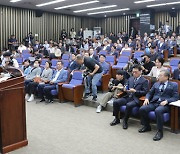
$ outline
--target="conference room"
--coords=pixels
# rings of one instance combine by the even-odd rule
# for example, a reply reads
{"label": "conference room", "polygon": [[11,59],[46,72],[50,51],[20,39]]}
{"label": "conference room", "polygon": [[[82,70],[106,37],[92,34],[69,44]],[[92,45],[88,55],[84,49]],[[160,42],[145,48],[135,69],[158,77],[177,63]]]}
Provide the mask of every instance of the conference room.
{"label": "conference room", "polygon": [[0,153],[19,154],[77,154],[144,153],[178,153],[180,138],[180,65],[180,1],[176,0],[90,0],[0,0],[0,134]]}

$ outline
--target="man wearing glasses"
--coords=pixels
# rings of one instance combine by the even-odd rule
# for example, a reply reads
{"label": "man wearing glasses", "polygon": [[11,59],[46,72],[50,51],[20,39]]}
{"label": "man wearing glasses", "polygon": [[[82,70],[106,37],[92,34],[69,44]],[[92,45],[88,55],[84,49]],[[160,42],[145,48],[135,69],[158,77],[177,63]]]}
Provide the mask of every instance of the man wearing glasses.
{"label": "man wearing glasses", "polygon": [[145,96],[148,91],[149,87],[148,82],[145,78],[141,76],[142,72],[142,70],[141,65],[134,65],[133,70],[132,69],[133,76],[129,78],[127,84],[124,89],[124,91],[126,94],[125,96],[121,98],[114,101],[113,104],[113,116],[115,116],[115,119],[109,124],[112,126],[116,125],[120,123],[119,112],[120,106],[122,106],[126,105],[125,115],[123,121],[123,129],[127,129],[128,127],[128,120],[131,113],[133,107],[138,106],[139,106],[139,97],[143,96],[144,94]]}

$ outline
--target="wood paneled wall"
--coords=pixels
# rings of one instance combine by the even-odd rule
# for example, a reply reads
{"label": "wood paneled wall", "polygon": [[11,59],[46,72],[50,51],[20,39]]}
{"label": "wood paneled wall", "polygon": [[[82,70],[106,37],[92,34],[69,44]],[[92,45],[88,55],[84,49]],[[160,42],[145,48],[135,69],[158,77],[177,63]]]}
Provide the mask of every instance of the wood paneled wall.
{"label": "wood paneled wall", "polygon": [[160,20],[164,25],[168,19],[170,25],[172,26],[174,32],[176,28],[179,24],[180,20],[180,10],[178,11],[177,12],[177,17],[171,17],[169,13],[170,12],[160,12],[156,13],[155,17],[156,29],[158,29],[159,25]]}
{"label": "wood paneled wall", "polygon": [[33,10],[24,9],[8,7],[4,6],[0,6],[0,49],[7,47],[8,39],[12,33],[13,34],[17,36],[15,37],[19,40],[17,41],[22,41],[27,35],[30,31],[34,34],[39,34],[37,35],[39,36],[34,38],[37,39],[41,41],[42,42],[47,39],[52,39],[57,41],[59,38],[60,33],[62,29],[66,29],[68,33],[72,27],[78,32],[81,27],[83,28],[87,28],[91,29],[96,26],[97,26],[96,21],[96,19],[92,18],[78,17],[58,14],[46,12],[43,13],[42,17],[36,17],[36,12]]}
{"label": "wood paneled wall", "polygon": [[110,17],[98,20],[97,22],[99,27],[103,27],[102,28],[103,33],[109,34],[110,32],[114,32],[116,34],[119,32],[125,31],[128,32],[129,35],[129,28],[130,20],[131,16],[130,15],[126,15],[124,16],[114,17]]}
{"label": "wood paneled wall", "polygon": [[[47,39],[52,39],[58,41],[60,33],[62,29],[67,29],[65,30],[69,33],[70,28],[74,27],[77,32],[81,27],[84,29],[86,28],[93,29],[93,27],[102,27],[102,33],[108,33],[113,32],[116,34],[122,31],[126,31],[129,35],[129,27],[131,15],[129,15],[114,17],[100,18],[102,19],[84,17],[80,17],[65,15],[46,12],[43,13],[42,17],[36,17],[34,10],[16,8],[4,6],[0,6],[0,49],[7,47],[8,39],[11,34],[15,34],[17,39],[21,41],[25,38],[28,33],[31,32],[34,34],[38,34],[38,37],[34,37],[42,42]],[[178,11],[176,19],[171,17],[168,12],[164,12],[156,13],[155,18],[156,30],[159,26],[159,20],[163,23],[168,19],[173,28],[174,31],[176,27],[180,21],[180,11]]]}

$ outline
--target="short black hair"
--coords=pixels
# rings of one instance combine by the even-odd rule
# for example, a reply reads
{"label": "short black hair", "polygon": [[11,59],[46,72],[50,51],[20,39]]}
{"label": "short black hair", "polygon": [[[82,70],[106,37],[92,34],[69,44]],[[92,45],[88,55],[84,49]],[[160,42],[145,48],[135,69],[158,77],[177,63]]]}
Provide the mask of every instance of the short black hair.
{"label": "short black hair", "polygon": [[34,64],[37,60],[40,65],[40,61],[37,59],[35,59]]}
{"label": "short black hair", "polygon": [[140,72],[142,69],[141,65],[137,64],[136,63],[133,67],[133,69],[138,69]]}
{"label": "short black hair", "polygon": [[147,54],[143,56],[148,56],[146,57],[150,58],[152,57],[148,54]]}
{"label": "short black hair", "polygon": [[123,75],[124,77],[125,73],[123,70],[117,70],[116,73],[116,75]]}
{"label": "short black hair", "polygon": [[57,63],[60,62],[61,62],[61,65],[64,65],[64,62],[60,60],[58,60]]}
{"label": "short black hair", "polygon": [[102,54],[101,55],[100,53],[99,58],[102,56],[105,58],[106,58],[106,55]]}
{"label": "short black hair", "polygon": [[153,49],[156,49],[156,46],[152,46],[149,48]]}
{"label": "short black hair", "polygon": [[50,69],[52,65],[52,62],[49,60],[47,61],[46,61],[49,65]]}
{"label": "short black hair", "polygon": [[11,52],[5,52],[3,55],[3,57],[10,57],[12,55]]}
{"label": "short black hair", "polygon": [[25,59],[24,62],[29,62],[30,64],[30,60],[29,59]]}
{"label": "short black hair", "polygon": [[155,61],[158,60],[161,64],[162,66],[164,63],[164,59],[161,57],[157,57]]}

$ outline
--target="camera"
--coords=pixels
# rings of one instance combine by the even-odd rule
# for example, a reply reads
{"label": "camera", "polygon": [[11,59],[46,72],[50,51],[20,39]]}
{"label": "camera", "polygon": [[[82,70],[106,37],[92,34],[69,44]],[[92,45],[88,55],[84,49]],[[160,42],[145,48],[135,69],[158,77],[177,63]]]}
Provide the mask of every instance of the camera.
{"label": "camera", "polygon": [[83,75],[84,78],[88,76],[90,73],[90,71],[88,70],[84,72]]}

